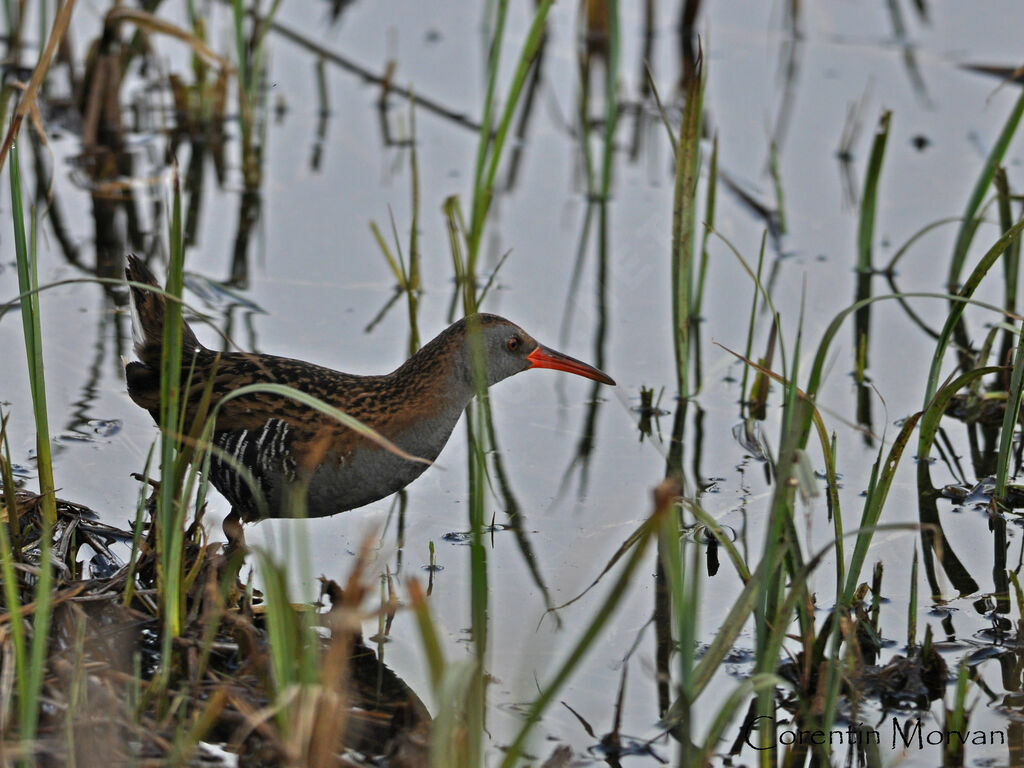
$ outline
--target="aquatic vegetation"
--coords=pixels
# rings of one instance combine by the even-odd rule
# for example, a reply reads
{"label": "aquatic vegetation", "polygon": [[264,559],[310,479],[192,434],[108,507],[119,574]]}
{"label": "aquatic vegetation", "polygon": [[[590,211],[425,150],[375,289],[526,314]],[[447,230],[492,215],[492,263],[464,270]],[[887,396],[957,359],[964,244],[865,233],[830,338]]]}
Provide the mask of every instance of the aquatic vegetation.
{"label": "aquatic vegetation", "polygon": [[[961,19],[959,7],[889,3],[884,33],[831,4],[819,17],[795,2],[750,4],[491,1],[474,10],[393,13],[393,5],[335,1],[308,18],[288,3],[158,3],[144,11],[111,3],[92,16],[72,2],[4,5],[8,75],[0,89],[9,255],[0,264],[0,352],[5,358],[0,426],[0,759],[16,765],[100,763],[499,766],[588,764],[767,765],[1019,763],[1021,648],[1020,529],[1024,353],[1020,293],[1019,71],[951,58],[940,40],[952,28],[982,60],[1016,19]],[[216,408],[208,387],[198,409],[182,408],[181,333],[186,320],[209,349],[278,352],[352,371],[401,362],[453,319],[479,311],[509,314],[611,373],[621,384],[519,382],[491,402],[479,363],[465,427],[419,484],[372,508],[338,518],[260,522],[241,535],[206,482]],[[128,401],[122,374],[131,339],[123,271],[128,252],[166,272],[159,434]],[[318,408],[301,393],[268,385],[231,394],[289,396]]]}

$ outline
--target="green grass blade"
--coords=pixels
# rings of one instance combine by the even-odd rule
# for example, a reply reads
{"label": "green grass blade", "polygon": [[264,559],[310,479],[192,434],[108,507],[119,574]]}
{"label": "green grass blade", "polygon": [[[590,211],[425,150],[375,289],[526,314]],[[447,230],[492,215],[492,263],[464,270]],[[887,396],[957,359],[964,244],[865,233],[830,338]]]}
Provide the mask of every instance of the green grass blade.
{"label": "green grass blade", "polygon": [[692,765],[711,765],[713,757],[721,751],[720,741],[724,736],[725,731],[733,719],[736,711],[751,695],[764,692],[771,693],[777,689],[789,685],[786,681],[774,674],[757,674],[742,682],[725,700],[715,715],[704,737],[704,743]]}
{"label": "green grass blade", "polygon": [[415,100],[410,97],[409,112],[411,143],[410,148],[411,204],[412,209],[409,239],[409,257],[408,278],[406,290],[410,330],[409,355],[413,355],[419,350],[421,343],[418,325],[418,298],[421,286],[419,233],[420,183],[415,112]]}
{"label": "green grass blade", "polygon": [[1015,430],[1020,414],[1021,398],[1024,393],[1024,327],[1018,330],[1018,338],[1007,402],[1004,412],[999,445],[997,464],[995,498],[1000,502],[1005,502],[1007,481],[1013,456],[1013,449]]}
{"label": "green grass blade", "polygon": [[959,278],[965,262],[968,250],[977,227],[979,210],[997,169],[1002,163],[1007,149],[1016,131],[1024,111],[1024,92],[1022,92],[1011,111],[979,174],[968,200],[957,236],[950,265],[947,286],[951,292],[958,287]]}
{"label": "green grass blade", "polygon": [[38,721],[38,705],[45,669],[50,636],[53,571],[51,565],[53,531],[56,521],[56,505],[52,469],[45,389],[37,266],[34,238],[31,249],[26,240],[20,176],[20,162],[17,147],[15,143],[11,146],[9,171],[11,187],[15,250],[23,321],[23,326],[35,423],[42,524],[39,561],[39,576],[36,587],[33,628],[24,699],[19,698],[19,735],[26,743],[34,740]]}
{"label": "green grass blade", "polygon": [[[15,673],[18,701],[26,706],[32,699],[29,690],[28,658],[26,648],[24,623],[20,614],[21,600],[18,578],[15,571],[15,564],[19,559],[14,542],[16,538],[8,534],[17,524],[16,488],[11,474],[9,449],[6,431],[9,415],[5,414],[0,419],[0,443],[3,447],[2,468],[3,489],[6,515],[0,522],[0,573],[3,577],[3,589],[6,608],[12,618],[6,626],[13,639]],[[19,708],[19,724],[23,725],[21,718],[22,713]]]}
{"label": "green grass blade", "polygon": [[690,397],[691,391],[689,378],[690,350],[689,338],[692,314],[690,304],[694,266],[694,250],[696,242],[696,213],[700,155],[699,150],[702,121],[702,104],[704,89],[704,67],[700,60],[685,85],[685,102],[676,153],[672,215],[672,248],[671,269],[673,337],[677,372],[677,382],[680,398]]}
{"label": "green grass blade", "polygon": [[927,461],[942,418],[945,414],[948,405],[954,395],[961,390],[981,381],[984,376],[1002,373],[1002,368],[995,366],[989,366],[972,370],[955,378],[938,390],[921,417],[917,458],[922,461]]}
{"label": "green grass blade", "polygon": [[[1010,244],[1019,237],[1024,228],[1024,217],[1002,235],[980,260],[957,295],[961,298],[970,298],[984,277]],[[961,301],[953,305],[948,314],[933,357],[926,386],[924,401],[925,408],[933,396],[938,386],[941,366],[949,343],[967,305]],[[1024,95],[1020,98],[1024,101]]]}
{"label": "green grass blade", "polygon": [[618,124],[619,109],[618,84],[620,49],[618,10],[619,4],[618,0],[606,0],[608,37],[607,57],[605,71],[605,112],[603,146],[602,173],[599,195],[602,202],[606,202],[610,198],[612,183],[612,172],[614,167],[613,156],[615,149],[614,137]]}
{"label": "green grass blade", "polygon": [[[701,245],[701,254],[700,265],[696,281],[694,298],[691,304],[691,313],[694,323],[701,316],[708,263],[709,262],[708,243],[714,227],[717,190],[718,166],[718,138],[717,133],[713,139],[708,174],[704,213],[704,228]],[[762,256],[763,252],[764,241],[762,241]]]}
{"label": "green grass blade", "polygon": [[[546,31],[546,19],[554,0],[542,0],[537,5],[531,25],[523,45],[513,79],[506,97],[502,114],[490,145],[484,170],[474,187],[471,227],[468,240],[468,265],[471,272],[475,271],[476,261],[487,215],[492,197],[494,184],[504,145],[526,79]],[[482,132],[480,142],[487,142],[491,138]]]}
{"label": "green grass blade", "polygon": [[412,609],[415,615],[420,639],[423,644],[431,683],[435,695],[439,695],[446,664],[442,646],[439,637],[436,625],[431,617],[427,602],[421,586],[416,579],[411,579],[408,585]]}
{"label": "green grass blade", "polygon": [[[143,523],[147,505],[146,496],[148,487],[145,483],[141,483],[136,509],[136,515],[133,528],[132,547],[130,552],[122,604],[125,608],[130,606],[134,593],[136,568],[141,554],[141,543]],[[153,458],[154,446],[151,445],[146,458],[143,471],[143,477],[148,477]]]}
{"label": "green grass blade", "polygon": [[634,574],[644,561],[647,546],[657,533],[661,518],[669,513],[674,492],[666,492],[666,487],[675,485],[667,480],[659,488],[654,513],[642,527],[640,536],[630,557],[602,603],[592,617],[549,682],[543,686],[539,696],[530,707],[522,726],[510,744],[501,763],[501,768],[512,768],[521,757],[528,737],[533,727],[608,624],[611,617],[621,604],[622,598],[631,585]]}
{"label": "green grass blade", "polygon": [[52,526],[56,521],[56,510],[46,400],[38,283],[36,256],[34,249],[30,251],[26,238],[21,187],[19,154],[16,144],[11,149],[10,179],[12,200],[12,219],[14,226],[14,242],[24,335],[36,432],[37,460],[40,492],[44,519]]}
{"label": "green grass blade", "polygon": [[157,499],[156,534],[158,566],[158,586],[163,624],[163,648],[160,681],[166,682],[170,673],[172,640],[180,635],[184,624],[181,557],[186,500],[179,495],[180,487],[176,482],[176,459],[180,445],[178,426],[181,418],[182,325],[182,304],[184,256],[181,233],[181,201],[180,188],[175,174],[173,186],[168,234],[170,255],[165,290],[172,300],[166,302],[161,350],[160,423],[162,427],[160,441],[160,487]]}
{"label": "green grass blade", "polygon": [[[481,188],[488,151],[491,145],[491,129],[495,106],[495,96],[506,18],[507,20],[508,0],[498,0],[497,4],[494,31],[489,47],[487,68],[488,76],[475,163],[474,167],[473,184],[474,193]],[[474,206],[483,203],[483,197],[474,194]],[[474,207],[473,219],[476,220],[476,211]]]}
{"label": "green grass blade", "polygon": [[873,269],[872,258],[872,247],[878,198],[878,187],[892,114],[890,110],[884,110],[880,118],[876,131],[869,160],[862,197],[857,237],[857,250],[858,254],[857,269],[863,273],[869,272]]}
{"label": "green grass blade", "polygon": [[858,535],[847,573],[847,578],[844,593],[844,605],[849,605],[861,576],[861,570],[866,559],[873,533],[881,516],[888,492],[895,477],[898,464],[904,450],[909,441],[921,415],[919,412],[907,418],[904,422],[886,457],[884,464],[875,463],[878,476],[877,483],[866,499],[860,525],[862,533]]}
{"label": "green grass blade", "polygon": [[731,606],[728,613],[716,632],[715,637],[708,647],[697,666],[692,679],[692,695],[695,699],[701,694],[713,677],[728,654],[733,648],[734,643],[746,624],[748,618],[753,611],[764,580],[768,574],[775,571],[781,560],[781,553],[776,553],[772,559],[763,559]]}
{"label": "green grass blade", "polygon": [[949,734],[964,734],[965,738],[961,740],[954,737],[947,738],[943,756],[943,767],[961,766],[965,765],[964,756],[964,743],[968,729],[968,724],[970,712],[966,705],[966,700],[971,672],[971,666],[965,660],[960,663],[954,692],[952,709],[945,709],[944,733]]}
{"label": "green grass blade", "polygon": [[917,586],[918,578],[918,551],[915,546],[910,577],[910,586],[909,593],[910,597],[907,612],[908,617],[907,632],[907,641],[906,646],[908,651],[916,646],[917,619],[918,599],[918,590]]}

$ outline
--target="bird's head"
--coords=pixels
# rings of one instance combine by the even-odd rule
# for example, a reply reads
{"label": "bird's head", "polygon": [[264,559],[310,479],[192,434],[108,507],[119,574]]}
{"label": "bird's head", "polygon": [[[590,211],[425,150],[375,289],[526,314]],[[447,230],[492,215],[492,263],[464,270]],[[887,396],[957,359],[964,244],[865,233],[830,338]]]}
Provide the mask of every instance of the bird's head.
{"label": "bird's head", "polygon": [[517,325],[508,320],[494,315],[481,314],[465,318],[467,358],[472,366],[474,342],[479,342],[486,373],[487,386],[491,385],[519,372],[533,368],[548,368],[567,372],[614,386],[614,380],[596,368],[541,344]]}

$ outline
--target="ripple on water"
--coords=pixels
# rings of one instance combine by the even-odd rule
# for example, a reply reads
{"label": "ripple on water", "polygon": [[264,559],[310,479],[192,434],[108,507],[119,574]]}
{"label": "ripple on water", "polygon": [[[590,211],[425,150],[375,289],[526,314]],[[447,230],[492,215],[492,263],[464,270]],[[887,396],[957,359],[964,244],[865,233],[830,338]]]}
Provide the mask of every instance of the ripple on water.
{"label": "ripple on water", "polygon": [[91,419],[73,429],[68,430],[55,437],[55,442],[62,444],[87,443],[102,443],[118,433],[122,427],[122,421],[118,419]]}

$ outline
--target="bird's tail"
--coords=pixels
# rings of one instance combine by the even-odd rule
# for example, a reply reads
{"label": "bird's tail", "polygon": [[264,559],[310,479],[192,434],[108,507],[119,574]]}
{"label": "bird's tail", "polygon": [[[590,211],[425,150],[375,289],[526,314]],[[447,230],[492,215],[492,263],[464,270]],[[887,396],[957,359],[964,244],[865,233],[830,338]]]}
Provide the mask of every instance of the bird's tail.
{"label": "bird's tail", "polygon": [[[149,285],[155,290],[150,290],[139,285],[131,285],[134,346],[137,354],[145,365],[159,369],[160,363],[166,302],[156,278],[146,265],[136,255],[129,255],[125,274],[128,282]],[[202,347],[189,325],[183,322],[182,327],[182,352],[185,359]]]}

